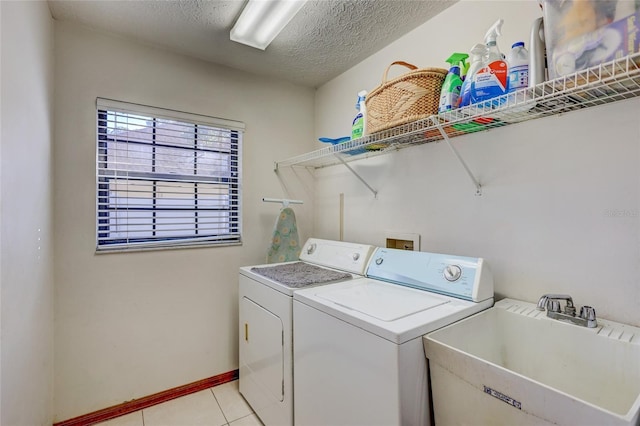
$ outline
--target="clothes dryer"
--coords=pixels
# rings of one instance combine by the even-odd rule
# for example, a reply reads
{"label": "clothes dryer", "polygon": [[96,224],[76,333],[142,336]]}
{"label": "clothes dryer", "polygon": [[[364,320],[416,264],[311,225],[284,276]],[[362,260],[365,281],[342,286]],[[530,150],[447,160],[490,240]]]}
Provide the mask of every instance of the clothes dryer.
{"label": "clothes dryer", "polygon": [[324,284],[350,281],[355,277],[362,277],[374,247],[367,245],[310,238],[303,246],[299,261],[274,264],[240,267],[239,279],[239,390],[265,425],[293,425],[293,398],[292,297],[295,289]]}

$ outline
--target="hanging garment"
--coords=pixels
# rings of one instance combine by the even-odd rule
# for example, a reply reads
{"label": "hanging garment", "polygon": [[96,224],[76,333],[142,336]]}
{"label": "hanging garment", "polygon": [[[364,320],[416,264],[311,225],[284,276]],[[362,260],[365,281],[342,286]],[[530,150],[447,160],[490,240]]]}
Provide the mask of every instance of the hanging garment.
{"label": "hanging garment", "polygon": [[294,211],[291,208],[287,207],[281,210],[276,222],[270,247],[267,256],[267,263],[274,263],[292,261],[298,260],[301,249],[300,247],[295,215]]}

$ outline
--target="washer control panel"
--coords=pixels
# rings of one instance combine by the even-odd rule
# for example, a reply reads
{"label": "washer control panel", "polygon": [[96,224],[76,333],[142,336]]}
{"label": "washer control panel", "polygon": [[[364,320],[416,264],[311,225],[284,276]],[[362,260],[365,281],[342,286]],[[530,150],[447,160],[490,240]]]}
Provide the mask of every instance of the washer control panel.
{"label": "washer control panel", "polygon": [[493,280],[482,258],[474,258],[461,256],[383,248],[379,248],[373,253],[366,272],[367,277],[378,279],[423,290],[430,291],[477,302],[493,296]]}

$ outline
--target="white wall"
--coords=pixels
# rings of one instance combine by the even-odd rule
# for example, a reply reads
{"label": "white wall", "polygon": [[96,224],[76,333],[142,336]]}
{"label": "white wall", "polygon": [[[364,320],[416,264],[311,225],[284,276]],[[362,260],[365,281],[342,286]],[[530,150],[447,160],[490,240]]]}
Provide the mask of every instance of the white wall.
{"label": "white wall", "polygon": [[[422,250],[485,257],[495,274],[495,289],[498,295],[534,302],[545,292],[570,293],[578,305],[593,305],[599,316],[640,326],[640,286],[638,282],[640,250],[639,100],[631,100],[616,104],[520,124],[457,138],[453,142],[483,185],[483,196],[477,197],[471,182],[444,143],[421,145],[372,159],[353,162],[352,166],[379,192],[377,199],[342,166],[320,169],[317,174],[315,236],[338,238],[339,193],[345,193],[345,240],[384,245],[384,230],[419,233],[422,237]],[[518,40],[528,41],[531,22],[539,15],[535,1],[461,1],[404,37],[320,88],[316,98],[316,136],[339,136],[348,134],[357,91],[377,87],[386,66],[396,60],[404,60],[422,67],[445,66],[444,60],[454,51],[468,51],[473,44],[482,42],[486,29],[501,16],[506,20],[498,43],[504,54]]]}
{"label": "white wall", "polygon": [[52,184],[53,74],[53,22],[46,2],[0,2],[1,18],[1,132],[0,225],[1,335],[1,424],[9,426],[18,425],[51,425],[53,393],[53,319]]}
{"label": "white wall", "polygon": [[[232,370],[237,369],[237,283],[239,266],[264,262],[270,235],[279,206],[260,202],[262,197],[291,197],[306,200],[305,206],[296,207],[302,239],[311,235],[313,217],[313,198],[301,181],[280,182],[273,170],[273,161],[302,153],[312,148],[314,107],[312,90],[254,76],[85,29],[68,23],[56,22],[56,39],[55,225],[56,231],[55,420],[59,421]],[[243,121],[246,125],[243,152],[243,246],[187,249],[119,254],[95,254],[95,102],[97,96]]]}

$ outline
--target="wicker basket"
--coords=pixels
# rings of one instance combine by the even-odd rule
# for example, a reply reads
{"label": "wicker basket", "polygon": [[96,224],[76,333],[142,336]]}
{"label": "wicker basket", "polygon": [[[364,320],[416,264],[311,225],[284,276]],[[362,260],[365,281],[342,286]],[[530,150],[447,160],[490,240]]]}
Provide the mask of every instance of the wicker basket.
{"label": "wicker basket", "polygon": [[[365,100],[367,115],[367,133],[373,133],[427,117],[438,112],[439,101],[441,88],[447,73],[447,69],[435,68],[418,69],[415,65],[400,61],[396,61],[389,65],[385,71],[381,85],[372,90]],[[410,71],[390,81],[387,81],[388,72],[393,65],[401,65],[407,67]]]}

